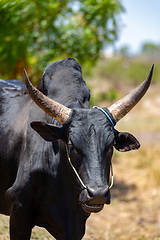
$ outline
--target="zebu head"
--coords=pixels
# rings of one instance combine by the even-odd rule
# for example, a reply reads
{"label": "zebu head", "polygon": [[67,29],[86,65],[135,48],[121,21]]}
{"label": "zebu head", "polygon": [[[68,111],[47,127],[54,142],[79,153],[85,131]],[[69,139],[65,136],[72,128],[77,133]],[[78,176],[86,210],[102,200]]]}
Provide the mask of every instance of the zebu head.
{"label": "zebu head", "polygon": [[114,148],[119,151],[126,151],[138,149],[140,145],[134,136],[128,133],[120,133],[114,129],[114,125],[130,111],[140,100],[146,92],[150,84],[153,70],[153,65],[150,72],[150,73],[144,82],[129,94],[108,108],[98,109],[97,108],[85,109],[80,108],[74,109],[69,108],[49,98],[32,85],[29,80],[25,72],[24,76],[28,92],[35,103],[49,115],[62,124],[62,127],[55,126],[41,122],[32,122],[31,124],[32,128],[36,131],[47,141],[56,141],[60,139],[66,144],[66,159],[70,160],[71,171],[74,172],[76,178],[79,185],[79,200],[84,210],[89,213],[98,212],[103,208],[104,204],[110,204],[110,174],[111,160]]}

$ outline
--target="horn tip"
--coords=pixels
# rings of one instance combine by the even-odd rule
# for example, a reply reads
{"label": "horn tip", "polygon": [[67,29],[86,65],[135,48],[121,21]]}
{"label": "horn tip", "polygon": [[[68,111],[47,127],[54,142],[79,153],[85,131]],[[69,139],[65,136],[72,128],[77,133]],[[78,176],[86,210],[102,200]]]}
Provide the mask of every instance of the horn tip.
{"label": "horn tip", "polygon": [[29,80],[27,73],[25,69],[23,69],[24,73],[24,81],[26,85],[27,86],[30,81]]}
{"label": "horn tip", "polygon": [[[148,76],[144,82],[148,82],[148,86],[149,88],[149,86],[151,82],[154,68],[154,64],[153,64],[149,73]],[[147,88],[147,89],[148,89],[148,88]]]}
{"label": "horn tip", "polygon": [[25,69],[23,69],[24,75],[27,75],[27,73]]}
{"label": "horn tip", "polygon": [[150,75],[152,76],[154,68],[154,64],[153,63],[150,71]]}
{"label": "horn tip", "polygon": [[152,63],[151,72],[153,72],[154,67],[154,63],[153,65]]}

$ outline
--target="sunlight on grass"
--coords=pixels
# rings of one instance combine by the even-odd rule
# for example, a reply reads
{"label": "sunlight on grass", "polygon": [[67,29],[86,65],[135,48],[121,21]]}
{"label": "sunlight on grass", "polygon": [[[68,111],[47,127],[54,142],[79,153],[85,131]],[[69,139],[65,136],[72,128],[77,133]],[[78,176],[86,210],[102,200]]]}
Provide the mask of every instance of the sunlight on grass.
{"label": "sunlight on grass", "polygon": [[39,227],[35,227],[32,231],[32,233],[31,240],[53,240],[54,238],[44,229]]}

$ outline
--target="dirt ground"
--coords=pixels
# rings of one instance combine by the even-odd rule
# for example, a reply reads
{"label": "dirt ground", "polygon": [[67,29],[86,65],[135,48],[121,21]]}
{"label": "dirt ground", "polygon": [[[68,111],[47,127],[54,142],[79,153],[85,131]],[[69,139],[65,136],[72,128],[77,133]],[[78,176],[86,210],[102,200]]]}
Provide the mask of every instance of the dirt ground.
{"label": "dirt ground", "polygon": [[[112,199],[111,204],[106,206],[100,213],[92,214],[87,222],[86,233],[83,239],[88,240],[160,240],[160,146],[159,148],[160,140],[160,85],[153,85],[141,103],[122,120],[117,124],[116,128],[120,131],[127,131],[135,135],[141,144],[141,148],[137,151],[134,151],[126,153],[121,153],[115,152],[113,157],[114,179],[114,185],[111,191]],[[8,230],[8,218],[2,216],[0,219],[0,240],[5,240],[9,239]],[[45,230],[35,227],[32,234],[32,239],[54,239]]]}

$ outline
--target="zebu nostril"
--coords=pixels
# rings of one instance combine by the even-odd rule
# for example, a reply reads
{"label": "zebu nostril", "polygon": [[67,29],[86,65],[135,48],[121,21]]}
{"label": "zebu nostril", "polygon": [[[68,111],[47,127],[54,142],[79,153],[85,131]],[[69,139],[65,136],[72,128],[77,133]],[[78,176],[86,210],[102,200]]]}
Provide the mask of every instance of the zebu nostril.
{"label": "zebu nostril", "polygon": [[92,188],[94,187],[89,187],[87,188],[88,200],[90,204],[105,204],[107,199],[108,199],[109,194],[107,193],[109,193],[109,189],[108,187],[102,188],[104,187],[100,187]]}
{"label": "zebu nostril", "polygon": [[107,201],[108,197],[109,194],[108,193],[108,191],[107,191],[104,197]]}
{"label": "zebu nostril", "polygon": [[93,197],[93,196],[92,192],[88,189],[87,188],[87,192],[90,199],[94,198]]}

